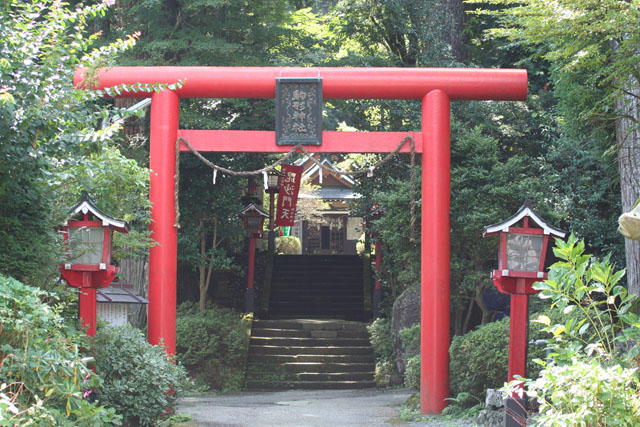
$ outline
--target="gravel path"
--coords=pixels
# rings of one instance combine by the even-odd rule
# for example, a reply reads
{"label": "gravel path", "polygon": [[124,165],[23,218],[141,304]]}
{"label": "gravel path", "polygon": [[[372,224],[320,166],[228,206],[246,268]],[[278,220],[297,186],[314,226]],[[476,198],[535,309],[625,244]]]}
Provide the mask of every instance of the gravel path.
{"label": "gravel path", "polygon": [[198,426],[234,427],[269,426],[321,427],[362,426],[372,427],[396,425],[410,427],[472,426],[472,422],[444,420],[440,417],[429,417],[428,421],[420,422],[405,422],[400,417],[400,407],[405,400],[411,396],[412,392],[406,389],[395,389],[377,390],[339,390],[264,392],[262,393],[248,392],[220,395],[203,395],[181,399],[177,412],[192,415],[191,425]]}

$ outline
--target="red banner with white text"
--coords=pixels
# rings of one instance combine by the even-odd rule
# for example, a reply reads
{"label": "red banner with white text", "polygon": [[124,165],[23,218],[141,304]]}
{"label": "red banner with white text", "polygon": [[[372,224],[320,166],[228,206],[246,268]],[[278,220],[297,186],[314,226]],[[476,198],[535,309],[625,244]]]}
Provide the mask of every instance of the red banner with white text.
{"label": "red banner with white text", "polygon": [[274,223],[278,226],[292,226],[294,225],[298,195],[303,167],[285,164],[281,165],[281,172],[287,175],[279,177],[279,184],[280,190],[277,205],[276,222]]}

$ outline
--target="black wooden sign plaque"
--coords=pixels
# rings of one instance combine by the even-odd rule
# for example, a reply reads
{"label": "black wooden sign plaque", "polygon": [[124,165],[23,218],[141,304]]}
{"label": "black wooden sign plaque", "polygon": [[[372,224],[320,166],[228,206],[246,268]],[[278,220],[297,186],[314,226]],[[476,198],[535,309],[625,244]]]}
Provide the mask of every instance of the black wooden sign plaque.
{"label": "black wooden sign plaque", "polygon": [[322,78],[287,78],[281,77],[276,79],[276,144],[281,145],[293,145],[297,144],[310,145],[321,145],[322,139],[322,109],[323,105],[322,90]]}

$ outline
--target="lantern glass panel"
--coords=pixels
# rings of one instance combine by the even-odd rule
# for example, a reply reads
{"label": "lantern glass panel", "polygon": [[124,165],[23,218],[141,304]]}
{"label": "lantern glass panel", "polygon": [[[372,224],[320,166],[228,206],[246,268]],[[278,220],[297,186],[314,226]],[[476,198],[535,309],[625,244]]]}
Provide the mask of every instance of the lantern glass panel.
{"label": "lantern glass panel", "polygon": [[542,249],[543,240],[543,236],[538,235],[518,234],[514,233],[507,236],[507,270],[536,272],[538,271]]}
{"label": "lantern glass panel", "polygon": [[269,189],[274,189],[278,188],[278,184],[279,176],[276,174],[269,174],[268,176],[267,185]]}
{"label": "lantern glass panel", "polygon": [[248,215],[247,218],[247,231],[252,232],[257,232],[261,231],[262,227],[262,217],[258,215]]}
{"label": "lantern glass panel", "polygon": [[96,265],[102,263],[102,255],[104,235],[104,229],[101,227],[69,227],[69,238],[71,245],[70,251],[71,264],[75,264]]}

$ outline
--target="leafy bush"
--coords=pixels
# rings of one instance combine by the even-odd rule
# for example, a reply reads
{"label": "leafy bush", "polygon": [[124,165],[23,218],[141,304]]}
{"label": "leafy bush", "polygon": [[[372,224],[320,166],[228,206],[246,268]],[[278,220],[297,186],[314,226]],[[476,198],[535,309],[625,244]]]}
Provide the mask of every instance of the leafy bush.
{"label": "leafy bush", "polygon": [[301,253],[301,244],[299,238],[295,236],[278,236],[275,240],[276,252],[287,255],[295,255]]}
{"label": "leafy bush", "polygon": [[51,294],[23,284],[17,280],[0,275],[0,393],[0,425],[34,425],[89,426],[120,422],[114,410],[105,408],[84,398],[93,387],[100,387],[101,379],[89,370],[81,354],[81,349],[86,345],[86,335],[64,321],[57,309],[41,302],[41,298],[54,298]]}
{"label": "leafy bush", "polygon": [[405,348],[404,359],[406,367],[404,375],[404,383],[407,388],[420,389],[420,330],[421,332],[420,324],[416,324],[408,328],[405,328],[400,331],[400,336],[404,350]]}
{"label": "leafy bush", "polygon": [[372,324],[367,327],[370,337],[370,341],[374,350],[376,358],[376,380],[383,383],[383,378],[395,371],[393,353],[394,355],[393,342],[391,331],[391,319],[385,318],[377,318]]}
{"label": "leafy bush", "polygon": [[[469,393],[471,398],[467,402],[472,403],[479,400],[483,401],[487,388],[498,389],[502,387],[507,378],[510,320],[508,317],[501,320],[483,325],[464,335],[454,337],[450,347],[450,387],[452,396],[457,396],[461,393]],[[537,376],[542,367],[535,361],[546,357],[544,347],[530,345],[528,349],[527,366],[527,374],[533,377]],[[552,335],[545,331],[539,323],[531,322],[529,326],[529,341],[548,340]],[[540,316],[559,320],[568,316],[558,309],[550,308],[538,314],[532,312],[529,318],[534,319]],[[580,318],[580,313],[574,313],[569,317],[576,319]]]}
{"label": "leafy bush", "polygon": [[[537,399],[540,406],[540,413],[533,421],[538,425],[637,425],[637,417],[640,410],[640,381],[638,377],[638,357],[640,353],[640,319],[637,313],[637,303],[620,282],[624,275],[624,270],[616,271],[608,256],[602,262],[584,253],[585,245],[572,235],[566,242],[556,239],[555,256],[562,260],[553,265],[549,273],[549,279],[536,285],[543,297],[551,300],[553,306],[566,315],[559,320],[540,315],[537,321],[554,337],[550,362],[538,361],[544,368],[537,379],[526,381],[529,395]],[[507,391],[513,393],[516,385],[513,381]],[[577,317],[568,313],[579,313]]]}
{"label": "leafy bush", "polygon": [[109,327],[101,328],[94,337],[92,350],[95,356],[97,372],[104,378],[104,384],[95,392],[98,399],[112,407],[123,416],[126,425],[153,425],[170,409],[174,408],[177,399],[187,381],[186,371],[180,365],[174,363],[161,346],[154,346],[148,343],[141,332],[129,325],[113,328]]}
{"label": "leafy bush", "polygon": [[420,356],[419,354],[406,358],[406,366],[404,378],[404,383],[405,387],[413,389],[420,389],[420,373],[421,369]]}
{"label": "leafy bush", "polygon": [[184,365],[196,383],[217,390],[230,391],[242,389],[249,340],[250,316],[243,317],[232,309],[211,306],[201,313],[194,303],[183,303],[178,308],[178,315],[176,323],[176,359]]}

